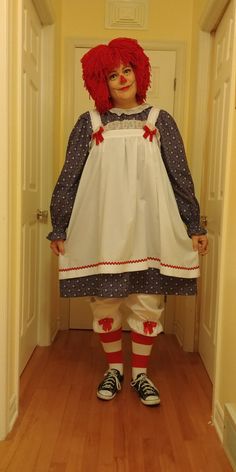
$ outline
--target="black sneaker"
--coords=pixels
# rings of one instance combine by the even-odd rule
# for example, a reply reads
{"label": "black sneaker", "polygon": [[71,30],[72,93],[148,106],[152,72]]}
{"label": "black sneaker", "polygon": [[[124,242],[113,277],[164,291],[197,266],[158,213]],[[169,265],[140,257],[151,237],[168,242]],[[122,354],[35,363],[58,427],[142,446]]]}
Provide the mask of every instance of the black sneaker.
{"label": "black sneaker", "polygon": [[117,369],[110,369],[105,373],[104,378],[100,384],[99,385],[97,391],[97,397],[104,400],[110,400],[114,398],[117,393],[117,392],[121,390],[121,383],[123,379],[123,377]]}
{"label": "black sneaker", "polygon": [[160,395],[158,390],[155,386],[151,381],[152,380],[148,379],[145,373],[140,373],[136,378],[136,379],[131,382],[131,386],[135,389],[138,394],[140,398],[142,403],[148,406],[160,405]]}

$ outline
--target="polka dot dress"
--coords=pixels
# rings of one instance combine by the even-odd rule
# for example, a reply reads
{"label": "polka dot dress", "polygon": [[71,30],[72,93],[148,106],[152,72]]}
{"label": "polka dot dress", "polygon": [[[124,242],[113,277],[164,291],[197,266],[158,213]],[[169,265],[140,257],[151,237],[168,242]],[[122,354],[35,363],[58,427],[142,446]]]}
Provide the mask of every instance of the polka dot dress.
{"label": "polka dot dress", "polygon": [[[62,297],[100,296],[105,297],[125,297],[132,293],[142,293],[174,295],[194,295],[197,290],[197,280],[166,276],[160,274],[158,269],[151,268],[146,270],[116,274],[103,274],[77,278],[60,280],[60,293]],[[185,224],[189,236],[196,234],[204,234],[205,230],[200,225],[199,206],[194,193],[194,188],[186,157],[182,139],[174,120],[168,113],[162,110],[159,114],[156,124],[160,134],[162,157],[174,192],[180,215]],[[60,239],[66,239],[66,229],[69,223],[78,186],[89,152],[92,130],[89,113],[85,113],[79,119],[71,133],[67,150],[65,163],[52,195],[51,208],[51,215],[53,230],[48,236],[49,240]],[[103,125],[105,125],[114,121],[135,120],[143,121],[145,123],[150,109],[149,105],[142,105],[132,110],[112,110],[101,115]]]}

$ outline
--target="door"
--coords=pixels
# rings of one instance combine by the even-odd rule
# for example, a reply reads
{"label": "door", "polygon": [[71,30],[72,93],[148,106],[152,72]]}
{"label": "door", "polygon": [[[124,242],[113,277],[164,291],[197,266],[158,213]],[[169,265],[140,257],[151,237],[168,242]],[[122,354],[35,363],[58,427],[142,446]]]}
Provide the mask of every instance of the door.
{"label": "door", "polygon": [[22,48],[22,171],[21,186],[22,190],[21,227],[21,305],[20,328],[20,372],[22,371],[37,344],[37,329],[38,321],[37,317],[39,262],[39,228],[36,214],[40,204],[40,142],[41,130],[40,128],[41,118],[41,25],[31,0],[24,0],[23,5],[23,12],[22,25],[23,29]]}
{"label": "door", "polygon": [[232,62],[232,49],[234,33],[234,17],[232,1],[213,35],[212,60],[212,70],[209,103],[209,116],[207,145],[205,158],[206,164],[203,187],[204,193],[203,209],[208,221],[207,227],[210,246],[209,253],[202,263],[202,271],[200,297],[200,319],[199,342],[199,351],[212,382],[214,381],[214,365],[216,341],[218,286],[219,261],[221,238],[221,226],[225,186],[225,174],[227,150],[229,109],[230,101],[230,90],[233,85],[231,80]]}
{"label": "door", "polygon": [[[162,108],[173,114],[174,106],[175,80],[176,56],[176,51],[149,51],[145,50],[150,59],[152,70],[152,82],[147,97],[147,102],[159,108]],[[75,122],[81,113],[93,108],[94,105],[89,98],[88,94],[84,87],[82,79],[81,57],[88,51],[88,48],[81,48],[77,47],[75,50],[75,71],[74,82],[75,86],[74,93],[74,120]],[[92,314],[88,303],[86,299],[70,298],[70,304],[69,327],[76,329],[88,329],[92,327]]]}

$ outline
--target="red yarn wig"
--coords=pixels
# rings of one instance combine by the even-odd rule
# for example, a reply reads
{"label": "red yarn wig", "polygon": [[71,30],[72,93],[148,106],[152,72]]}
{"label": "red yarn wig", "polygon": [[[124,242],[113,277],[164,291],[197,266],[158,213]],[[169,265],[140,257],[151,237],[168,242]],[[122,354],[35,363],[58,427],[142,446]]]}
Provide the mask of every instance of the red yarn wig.
{"label": "red yarn wig", "polygon": [[137,86],[137,93],[136,97],[138,104],[145,102],[147,90],[150,84],[150,66],[149,59],[146,55],[141,47],[136,40],[128,38],[117,38],[109,42],[108,45],[99,45],[89,50],[81,59],[85,87],[95,102],[97,110],[101,113],[106,111],[113,107],[112,99],[109,95],[109,89],[107,83],[107,76],[115,68],[119,67],[121,63],[125,65],[131,65],[135,74]]}

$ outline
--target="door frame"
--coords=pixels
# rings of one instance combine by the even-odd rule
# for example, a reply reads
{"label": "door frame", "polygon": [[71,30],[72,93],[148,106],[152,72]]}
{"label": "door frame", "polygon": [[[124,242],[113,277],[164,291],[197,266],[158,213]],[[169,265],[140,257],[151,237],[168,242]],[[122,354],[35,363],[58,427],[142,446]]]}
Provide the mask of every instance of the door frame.
{"label": "door frame", "polygon": [[[21,35],[22,0],[18,1],[16,6],[14,0],[1,0],[0,5],[0,72],[1,76],[0,99],[2,104],[0,114],[1,153],[0,168],[0,186],[1,190],[0,209],[1,232],[0,237],[2,252],[1,256],[3,280],[0,285],[0,357],[2,361],[0,365],[0,440],[4,439],[12,428],[18,415],[19,393],[19,353],[20,301],[21,297],[20,288],[21,247],[20,242],[21,194],[20,190],[21,174]],[[54,15],[48,0],[32,0],[43,26],[44,48],[47,52],[44,56],[43,72],[45,98],[43,111],[44,119],[42,142],[42,152],[46,152],[45,158],[52,159],[52,139],[53,134],[52,119],[53,115],[52,96],[54,77],[54,64],[52,59],[54,48]],[[50,344],[50,319],[48,310],[46,319],[39,319],[39,344]],[[44,259],[41,267],[41,273],[45,270],[44,263],[50,273],[50,263]],[[44,298],[44,309],[46,304],[49,310],[49,294],[46,300]],[[46,185],[50,185],[50,175]],[[46,322],[47,327],[42,329]]]}
{"label": "door frame", "polygon": [[[194,126],[193,147],[192,162],[192,172],[195,183],[196,193],[203,195],[201,190],[204,150],[207,130],[208,108],[208,100],[210,84],[210,70],[211,62],[212,40],[211,34],[216,28],[224,14],[230,0],[210,0],[207,5],[200,19],[199,29],[198,70]],[[215,378],[213,388],[212,413],[212,418],[218,434],[221,440],[223,439],[224,421],[224,412],[218,400],[219,382],[220,331],[221,315],[223,308],[221,305],[221,294],[219,289],[218,298],[218,311],[216,343],[215,366]],[[229,118],[229,127],[232,127],[232,112]],[[200,315],[200,303],[198,303],[198,320]],[[221,256],[219,263],[219,269],[223,261]],[[235,0],[231,0],[236,8],[236,4]],[[204,75],[202,72],[204,69]]]}
{"label": "door frame", "polygon": [[9,63],[8,58],[9,46],[8,42],[9,28],[9,5],[8,0],[3,0],[0,3],[0,76],[1,80],[0,95],[1,108],[0,111],[0,147],[1,151],[0,170],[0,186],[1,190],[0,207],[0,217],[1,225],[0,240],[1,248],[4,248],[1,255],[1,260],[4,276],[0,286],[0,355],[3,362],[0,363],[0,440],[5,437],[7,426],[6,409],[7,411],[7,398],[8,394],[7,389],[8,367],[8,321],[9,305],[8,288],[9,234],[9,214],[8,210],[9,204],[8,194],[9,190],[8,179],[9,174],[8,163],[9,148],[8,123],[9,114],[8,95],[9,91],[8,70]]}

